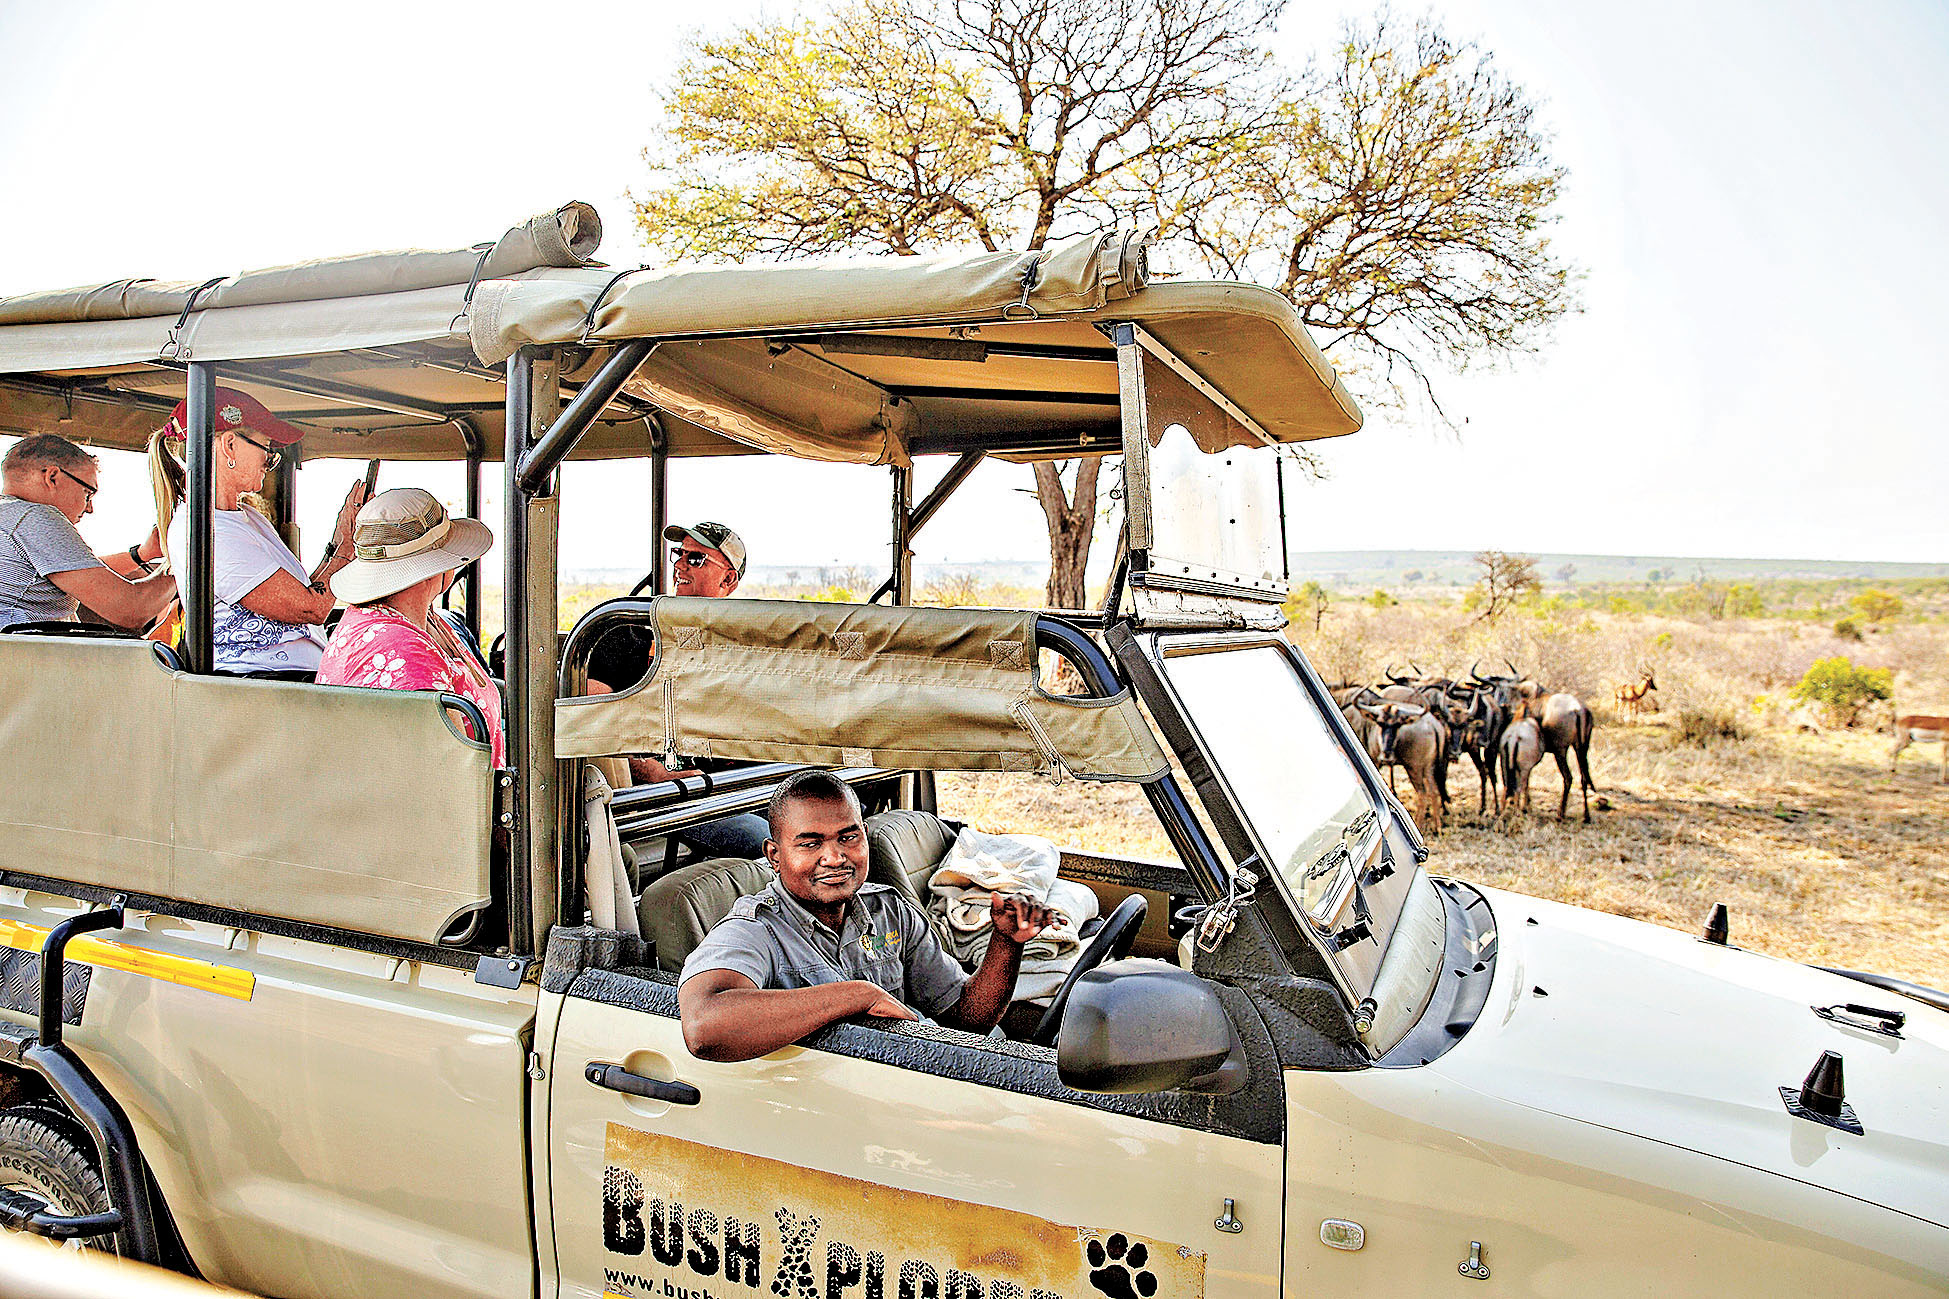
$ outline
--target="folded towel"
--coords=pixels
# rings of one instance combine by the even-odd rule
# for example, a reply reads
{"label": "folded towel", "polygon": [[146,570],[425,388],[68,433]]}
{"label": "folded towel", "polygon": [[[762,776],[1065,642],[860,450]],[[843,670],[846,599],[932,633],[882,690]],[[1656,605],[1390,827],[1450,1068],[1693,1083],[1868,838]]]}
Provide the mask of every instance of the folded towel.
{"label": "folded towel", "polygon": [[1050,841],[1027,835],[997,835],[964,829],[929,880],[930,909],[943,923],[946,944],[953,955],[970,967],[983,957],[992,933],[991,902],[994,895],[1020,894],[1048,905],[1055,914],[1052,924],[1026,945],[1013,999],[1047,1002],[1055,993],[1081,950],[1080,928],[1099,913],[1096,896],[1086,885],[1056,878],[1061,855]]}

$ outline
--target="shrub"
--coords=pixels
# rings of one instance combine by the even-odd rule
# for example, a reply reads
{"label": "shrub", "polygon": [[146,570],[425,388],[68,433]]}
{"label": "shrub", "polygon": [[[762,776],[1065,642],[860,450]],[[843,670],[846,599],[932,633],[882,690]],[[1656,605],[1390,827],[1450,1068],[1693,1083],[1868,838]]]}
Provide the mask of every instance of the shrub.
{"label": "shrub", "polygon": [[1400,602],[1383,589],[1377,588],[1366,598],[1366,603],[1377,609],[1384,609],[1395,605]]}
{"label": "shrub", "polygon": [[1835,724],[1853,726],[1864,708],[1872,702],[1891,699],[1893,692],[1892,674],[1889,670],[1857,666],[1845,656],[1836,656],[1817,660],[1790,692],[1792,697],[1820,708]]}
{"label": "shrub", "polygon": [[1737,714],[1730,709],[1713,707],[1687,707],[1679,710],[1674,742],[1704,748],[1717,741],[1744,739],[1746,733]]}
{"label": "shrub", "polygon": [[1881,623],[1891,621],[1903,612],[1904,604],[1900,597],[1889,591],[1871,588],[1855,594],[1849,601],[1850,606],[1870,623]]}
{"label": "shrub", "polygon": [[1833,632],[1839,638],[1858,642],[1863,640],[1863,635],[1858,623],[1852,617],[1843,617],[1836,620],[1833,625]]}

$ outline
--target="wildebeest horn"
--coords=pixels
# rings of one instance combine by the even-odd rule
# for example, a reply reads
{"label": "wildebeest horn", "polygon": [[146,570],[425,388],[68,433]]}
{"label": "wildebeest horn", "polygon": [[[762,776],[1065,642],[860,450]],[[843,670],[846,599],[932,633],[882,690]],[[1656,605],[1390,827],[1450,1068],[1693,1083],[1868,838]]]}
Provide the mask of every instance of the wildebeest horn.
{"label": "wildebeest horn", "polygon": [[1517,669],[1511,661],[1505,658],[1505,663],[1512,674],[1519,678],[1523,675],[1520,669]]}

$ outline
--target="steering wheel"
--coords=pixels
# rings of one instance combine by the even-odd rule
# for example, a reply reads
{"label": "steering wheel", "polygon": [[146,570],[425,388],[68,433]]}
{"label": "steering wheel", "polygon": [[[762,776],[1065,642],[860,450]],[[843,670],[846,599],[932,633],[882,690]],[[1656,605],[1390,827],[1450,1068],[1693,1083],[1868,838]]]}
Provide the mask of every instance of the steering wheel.
{"label": "steering wheel", "polygon": [[1078,979],[1085,973],[1111,959],[1121,959],[1129,955],[1147,913],[1147,902],[1142,894],[1132,894],[1117,905],[1080,955],[1028,1039],[1033,1044],[1044,1046],[1054,1045],[1067,1002]]}

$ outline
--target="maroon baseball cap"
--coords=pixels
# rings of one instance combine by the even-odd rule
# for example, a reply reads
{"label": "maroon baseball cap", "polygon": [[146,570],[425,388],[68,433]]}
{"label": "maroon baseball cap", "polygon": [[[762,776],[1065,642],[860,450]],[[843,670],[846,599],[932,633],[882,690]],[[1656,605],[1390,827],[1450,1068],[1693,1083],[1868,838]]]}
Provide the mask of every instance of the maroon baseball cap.
{"label": "maroon baseball cap", "polygon": [[[303,431],[273,415],[260,401],[246,393],[229,387],[218,386],[215,390],[214,433],[251,431],[277,445],[289,445],[300,441],[304,435]],[[187,400],[177,402],[164,430],[166,436],[179,439],[185,437],[187,426]]]}

